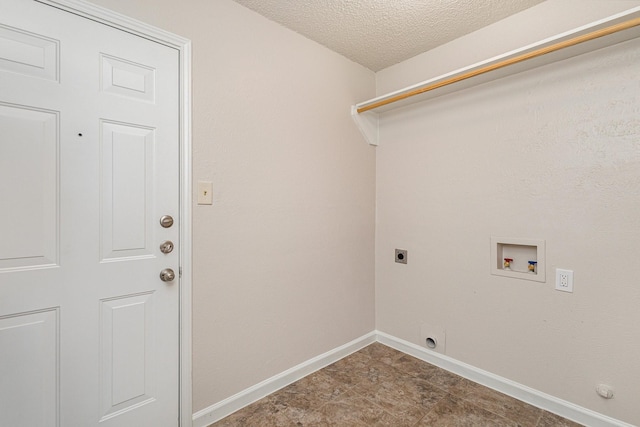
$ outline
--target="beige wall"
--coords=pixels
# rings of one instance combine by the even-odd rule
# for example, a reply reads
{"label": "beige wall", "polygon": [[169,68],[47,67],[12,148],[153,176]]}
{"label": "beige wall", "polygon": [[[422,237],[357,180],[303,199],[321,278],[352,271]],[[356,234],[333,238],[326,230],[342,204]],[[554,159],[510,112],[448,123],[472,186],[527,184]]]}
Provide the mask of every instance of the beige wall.
{"label": "beige wall", "polygon": [[[640,394],[637,331],[640,295],[633,267],[640,237],[639,80],[640,44],[636,41],[383,115],[381,125],[381,145],[375,151],[363,142],[348,114],[349,105],[380,94],[397,89],[639,4],[635,1],[554,0],[378,73],[375,82],[373,73],[227,0],[94,0],[99,4],[192,39],[194,54],[194,178],[214,181],[214,206],[194,208],[194,412],[374,329],[374,313],[379,330],[419,344],[421,324],[446,329],[446,353],[454,358],[588,408],[640,425],[636,402]],[[546,239],[547,283],[540,283],[489,275],[489,238],[493,236]],[[552,289],[555,267],[575,270],[575,293],[565,294]],[[610,402],[599,398],[593,389],[599,381],[613,386],[617,395]],[[409,265],[393,264],[393,248],[409,249]],[[374,195],[377,200],[375,303],[374,299]]]}
{"label": "beige wall", "polygon": [[[640,238],[640,39],[382,115],[377,155],[376,300],[376,329],[420,345],[422,324],[446,332],[446,355],[609,416],[640,426],[640,381],[638,326],[640,322],[640,289],[636,267]],[[395,89],[428,78],[432,65],[444,72],[490,56],[512,43],[513,30],[527,34],[550,18],[567,17],[567,30],[582,19],[593,20],[593,8],[575,7],[589,3],[605,15],[640,3],[564,1],[546,2],[524,13],[528,20],[515,17],[376,74],[379,88]],[[546,240],[546,284],[490,275],[490,236]],[[554,290],[555,267],[574,270],[574,294]],[[613,386],[616,398],[606,401],[594,392],[598,382]],[[394,263],[394,248],[408,249],[408,265]],[[426,74],[412,81],[408,76],[416,76],[420,69]]]}
{"label": "beige wall", "polygon": [[188,38],[193,41],[193,146],[194,180],[213,180],[214,206],[194,206],[193,371],[194,412],[220,401],[255,384],[374,330],[374,244],[375,150],[366,144],[350,118],[350,105],[374,96],[374,73],[228,0],[139,0],[135,1],[95,0],[99,4]]}

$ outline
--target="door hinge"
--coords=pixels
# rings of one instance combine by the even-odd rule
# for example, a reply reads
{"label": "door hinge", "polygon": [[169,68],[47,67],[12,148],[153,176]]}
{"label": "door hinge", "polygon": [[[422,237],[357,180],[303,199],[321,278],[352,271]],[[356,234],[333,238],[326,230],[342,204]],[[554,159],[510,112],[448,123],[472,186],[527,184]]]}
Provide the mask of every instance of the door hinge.
{"label": "door hinge", "polygon": [[182,276],[182,268],[180,265],[179,269],[179,273],[178,271],[179,277],[180,279]]}

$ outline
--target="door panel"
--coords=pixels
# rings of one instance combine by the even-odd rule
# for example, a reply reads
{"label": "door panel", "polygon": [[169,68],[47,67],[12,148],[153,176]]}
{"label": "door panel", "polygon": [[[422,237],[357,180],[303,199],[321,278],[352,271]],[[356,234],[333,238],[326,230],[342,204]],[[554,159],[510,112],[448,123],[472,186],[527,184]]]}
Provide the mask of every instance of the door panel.
{"label": "door panel", "polygon": [[[0,376],[3,385],[0,389],[0,411],[3,426],[18,426],[51,427],[57,426],[58,414],[58,309],[51,309],[43,311],[0,317],[0,358],[3,362],[0,366]],[[28,411],[22,411],[25,402],[29,402]]]}
{"label": "door panel", "polygon": [[140,295],[127,296],[101,301],[101,397],[103,415],[102,420],[109,418],[116,414],[154,401],[156,393],[154,386],[154,356],[152,343],[153,337],[153,292]]}
{"label": "door panel", "polygon": [[58,45],[57,41],[45,37],[41,35],[28,33],[8,26],[0,25],[0,69],[30,76],[54,80],[57,80],[58,74]]}
{"label": "door panel", "polygon": [[[3,207],[0,211],[0,223],[13,225],[3,230],[0,248],[0,270],[35,267],[49,266],[57,263],[58,209],[57,185],[58,181],[58,115],[54,112],[0,103],[0,128],[3,134],[0,146],[0,192],[3,202]],[[17,223],[14,218],[23,218]]]}
{"label": "door panel", "polygon": [[103,91],[147,101],[154,102],[155,98],[155,69],[151,67],[139,64],[120,58],[113,57],[101,54],[102,70],[101,87]]}
{"label": "door panel", "polygon": [[152,245],[157,241],[156,234],[157,224],[153,224],[152,213],[155,169],[155,134],[154,129],[137,126],[130,124],[102,122],[101,156],[102,228],[103,260],[128,259],[132,257],[153,256],[154,252]]}
{"label": "door panel", "polygon": [[[164,267],[179,272],[179,224],[178,51],[165,46],[33,1],[1,0],[0,5],[0,193],[4,208],[0,210],[0,346],[0,426],[113,427],[178,426],[179,280],[163,283],[158,275]],[[174,216],[175,226],[163,229],[158,221],[162,215]],[[158,246],[167,239],[177,245],[168,255],[161,252]]]}

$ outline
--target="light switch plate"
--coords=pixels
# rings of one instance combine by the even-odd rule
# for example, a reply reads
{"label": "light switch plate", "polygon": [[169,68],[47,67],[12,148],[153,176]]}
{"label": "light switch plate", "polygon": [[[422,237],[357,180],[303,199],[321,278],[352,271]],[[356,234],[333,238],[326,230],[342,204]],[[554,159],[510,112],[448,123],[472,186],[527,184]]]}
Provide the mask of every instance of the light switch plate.
{"label": "light switch plate", "polygon": [[213,205],[213,199],[212,182],[204,181],[198,181],[197,186],[198,195],[197,198],[197,205]]}

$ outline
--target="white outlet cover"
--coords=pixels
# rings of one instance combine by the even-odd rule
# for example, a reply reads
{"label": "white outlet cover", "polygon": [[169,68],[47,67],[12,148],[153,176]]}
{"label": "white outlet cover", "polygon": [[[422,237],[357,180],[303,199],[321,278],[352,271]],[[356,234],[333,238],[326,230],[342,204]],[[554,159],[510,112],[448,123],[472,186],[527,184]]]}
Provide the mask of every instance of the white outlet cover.
{"label": "white outlet cover", "polygon": [[572,293],[573,291],[573,271],[571,270],[560,269],[556,269],[556,280],[555,289],[560,291]]}

